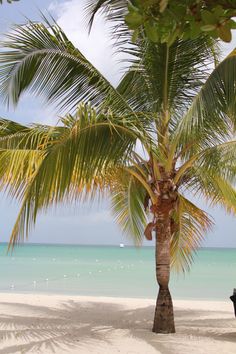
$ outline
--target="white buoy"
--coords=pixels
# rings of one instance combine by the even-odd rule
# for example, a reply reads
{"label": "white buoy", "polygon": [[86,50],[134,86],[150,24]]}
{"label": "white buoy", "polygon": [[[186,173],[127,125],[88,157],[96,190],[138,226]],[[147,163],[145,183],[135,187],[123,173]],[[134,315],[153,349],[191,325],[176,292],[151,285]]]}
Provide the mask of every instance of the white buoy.
{"label": "white buoy", "polygon": [[120,248],[124,248],[124,244],[122,243],[120,243]]}
{"label": "white buoy", "polygon": [[46,279],[45,279],[47,283],[49,280],[47,277]]}
{"label": "white buoy", "polygon": [[68,277],[66,276],[68,275],[64,275],[64,278]]}

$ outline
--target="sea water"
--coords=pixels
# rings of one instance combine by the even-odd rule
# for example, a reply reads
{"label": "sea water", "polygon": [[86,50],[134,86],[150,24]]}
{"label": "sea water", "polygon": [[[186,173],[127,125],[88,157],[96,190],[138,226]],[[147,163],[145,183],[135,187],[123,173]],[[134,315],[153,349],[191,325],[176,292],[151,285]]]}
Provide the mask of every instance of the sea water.
{"label": "sea water", "polygon": [[[155,298],[158,290],[155,275],[155,251],[153,247],[145,247],[137,248],[133,247],[103,246],[57,245],[50,245],[28,244],[17,247],[13,253],[7,253],[7,244],[0,244],[0,292],[68,294],[79,295]],[[198,299],[227,300],[236,286],[236,249],[200,249],[197,253],[195,260],[189,272],[177,274],[172,271],[170,287],[175,299]]]}

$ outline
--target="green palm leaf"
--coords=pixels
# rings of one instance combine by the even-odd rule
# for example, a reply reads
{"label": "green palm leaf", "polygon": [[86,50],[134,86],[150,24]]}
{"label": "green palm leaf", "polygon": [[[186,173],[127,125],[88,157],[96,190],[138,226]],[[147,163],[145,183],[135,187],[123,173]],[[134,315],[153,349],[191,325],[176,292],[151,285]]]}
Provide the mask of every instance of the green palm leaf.
{"label": "green palm leaf", "polygon": [[190,266],[193,261],[193,254],[199,247],[204,239],[205,235],[211,230],[213,223],[212,219],[206,213],[191,202],[187,199],[180,195],[179,198],[178,207],[173,216],[172,221],[172,227],[171,250],[171,264],[177,271],[182,270],[182,271],[189,270]]}
{"label": "green palm leaf", "polygon": [[[19,235],[27,235],[29,226],[35,221],[38,210],[45,209],[50,205],[66,200],[72,201],[81,198],[85,189],[90,185],[90,193],[100,185],[96,181],[101,179],[107,171],[121,163],[130,154],[138,136],[138,132],[133,129],[131,120],[125,125],[117,119],[114,123],[111,122],[113,117],[108,117],[102,114],[96,114],[95,110],[85,105],[80,105],[75,116],[69,115],[62,120],[64,127],[52,128],[45,131],[43,136],[37,137],[38,129],[30,130],[31,138],[24,136],[20,142],[18,138],[14,142],[14,133],[7,146],[1,146],[0,140],[0,174],[4,186],[14,194],[23,198],[22,208],[12,236],[12,243],[17,242]],[[22,172],[27,181],[23,190],[20,184],[23,180]],[[20,147],[14,146],[15,142]],[[27,146],[27,150],[21,146]]]}
{"label": "green palm leaf", "polygon": [[214,205],[217,204],[224,207],[228,211],[235,213],[236,209],[235,189],[236,155],[236,141],[232,140],[206,149],[195,155],[186,162],[178,171],[176,176],[176,178],[186,164],[187,168],[182,171],[181,182],[182,187],[183,187],[195,194],[204,196],[210,204]]}
{"label": "green palm leaf", "polygon": [[131,109],[109,82],[102,75],[83,55],[79,50],[74,47],[60,27],[55,23],[44,18],[46,24],[29,22],[26,26],[15,25],[12,32],[7,35],[5,41],[1,43],[2,47],[7,49],[0,52],[0,63],[1,67],[0,72],[0,93],[4,102],[8,104],[12,103],[15,105],[19,100],[21,94],[27,90],[36,95],[41,95],[50,103],[56,104],[61,109],[67,110],[76,108],[80,101],[90,102],[95,106],[100,106],[104,99],[108,97],[112,105],[122,111],[130,111]]}
{"label": "green palm leaf", "polygon": [[127,236],[132,237],[136,244],[140,244],[142,241],[147,221],[147,217],[144,208],[144,202],[146,194],[146,190],[136,178],[128,172],[121,169],[121,170],[116,171],[116,175],[113,182],[113,186],[111,196],[112,210],[115,217],[116,221],[120,226],[123,231]]}
{"label": "green palm leaf", "polygon": [[213,71],[206,81],[199,93],[195,98],[185,117],[178,122],[178,128],[175,133],[180,145],[180,150],[187,146],[186,152],[188,155],[197,153],[201,149],[221,143],[230,139],[235,132],[236,122],[236,87],[235,83],[236,71],[236,52],[232,51]]}
{"label": "green palm leaf", "polygon": [[[190,41],[177,41],[170,48],[165,44],[155,44],[151,42],[140,40],[133,49],[131,48],[125,49],[131,57],[130,61],[132,65],[127,74],[126,74],[118,87],[118,91],[124,96],[133,108],[142,111],[162,112],[162,110],[167,110],[173,125],[189,107],[194,97],[204,83],[205,78],[209,71],[208,64],[213,63],[214,59],[212,51],[213,43],[209,42],[206,38],[200,38]],[[143,87],[142,91],[139,87]]]}

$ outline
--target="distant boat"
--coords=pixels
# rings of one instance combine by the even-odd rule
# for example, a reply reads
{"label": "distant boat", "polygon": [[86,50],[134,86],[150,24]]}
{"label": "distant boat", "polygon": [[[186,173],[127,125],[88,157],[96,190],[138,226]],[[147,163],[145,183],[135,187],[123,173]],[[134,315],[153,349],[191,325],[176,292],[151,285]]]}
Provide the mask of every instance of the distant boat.
{"label": "distant boat", "polygon": [[120,248],[124,248],[124,244],[122,243],[120,243]]}

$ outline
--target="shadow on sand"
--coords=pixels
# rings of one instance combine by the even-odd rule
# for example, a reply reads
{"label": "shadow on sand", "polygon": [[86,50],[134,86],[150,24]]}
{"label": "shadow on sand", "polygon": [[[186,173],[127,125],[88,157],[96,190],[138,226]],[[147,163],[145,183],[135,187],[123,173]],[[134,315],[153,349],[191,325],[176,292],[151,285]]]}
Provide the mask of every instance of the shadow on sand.
{"label": "shadow on sand", "polygon": [[[186,353],[195,353],[191,344],[194,339],[199,341],[208,338],[217,341],[224,341],[234,343],[236,352],[236,322],[234,318],[227,318],[228,314],[219,318],[219,313],[211,311],[175,310],[177,334],[173,335],[156,335],[151,332],[154,309],[153,306],[132,310],[128,310],[117,304],[107,303],[89,302],[85,304],[71,300],[63,303],[60,308],[50,308],[37,305],[33,306],[20,303],[0,303],[1,309],[8,307],[8,315],[0,313],[0,343],[7,343],[1,347],[0,353],[5,354],[18,352],[23,354],[28,352],[39,353],[49,352],[54,353],[75,351],[82,354],[89,344],[96,347],[99,354],[99,345],[103,344],[110,345],[114,333],[119,336],[119,331],[126,334],[130,337],[147,342],[157,353],[168,354],[181,353],[181,346],[185,347]],[[17,342],[10,345],[12,338]],[[186,335],[189,339],[186,345]],[[22,317],[19,313],[27,314]]]}

